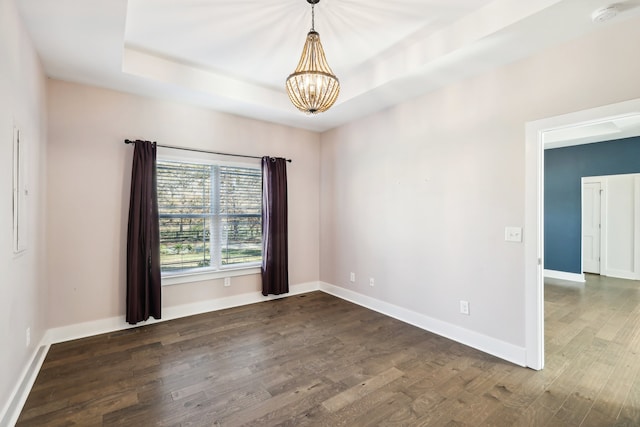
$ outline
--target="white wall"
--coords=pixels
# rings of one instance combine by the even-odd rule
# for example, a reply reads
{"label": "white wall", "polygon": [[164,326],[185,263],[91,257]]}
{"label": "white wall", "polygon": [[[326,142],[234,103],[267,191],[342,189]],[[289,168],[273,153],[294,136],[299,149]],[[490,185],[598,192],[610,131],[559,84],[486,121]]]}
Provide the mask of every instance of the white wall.
{"label": "white wall", "polygon": [[[46,141],[45,78],[40,64],[30,40],[23,27],[13,0],[0,0],[0,424],[15,387],[26,369],[46,329],[45,319],[47,298],[47,290],[44,266],[45,231],[44,227],[45,207],[45,153]],[[20,128],[26,148],[26,180],[29,190],[26,223],[29,235],[26,251],[17,255],[13,253],[12,167],[13,163],[13,146],[12,139],[14,123]],[[26,347],[26,330],[31,327],[31,344]]]}
{"label": "white wall", "polygon": [[[448,87],[322,135],[177,104],[53,80],[47,85],[33,49],[19,21],[13,0],[0,0],[0,243],[0,401],[5,403],[45,329],[124,316],[125,237],[132,147],[121,143],[126,138],[142,138],[174,145],[258,155],[290,156],[290,275],[292,285],[321,280],[508,344],[524,347],[524,250],[521,244],[504,242],[504,226],[524,223],[524,124],[533,120],[639,97],[640,59],[634,41],[640,39],[640,20],[629,21],[546,51],[528,59]],[[28,177],[30,183],[28,252],[16,257],[11,250],[11,137],[14,120],[20,125],[29,148]],[[165,308],[258,291],[260,282],[256,275],[233,279],[233,287],[223,288],[220,280],[164,287]],[[458,315],[459,299],[470,301],[471,316]],[[32,346],[25,347],[25,328],[32,327]],[[355,285],[348,282],[351,270],[358,276]],[[369,277],[375,278],[375,287],[369,287]],[[45,133],[47,112],[50,125]]]}
{"label": "white wall", "polygon": [[[122,316],[125,312],[126,237],[132,153],[133,146],[123,144],[124,139],[139,139],[152,140],[162,144],[259,156],[266,155],[281,156],[294,159],[288,166],[289,195],[290,281],[293,285],[319,281],[319,135],[311,132],[210,111],[203,109],[59,81],[51,80],[48,86],[49,136],[48,159],[48,263],[51,291],[49,310],[49,326],[53,328]],[[260,291],[260,277],[255,275],[234,277],[230,288],[223,287],[222,279],[163,287],[163,308]]]}
{"label": "white wall", "polygon": [[[525,269],[523,244],[504,242],[504,227],[524,225],[525,191],[525,123],[547,117],[640,97],[640,59],[635,41],[640,40],[640,21],[636,19],[611,27],[605,27],[589,35],[479,76],[448,87],[323,134],[321,154],[321,280],[415,312],[445,324],[476,333],[476,338],[488,337],[519,348],[525,348]],[[470,301],[470,317],[459,314],[460,299]],[[348,283],[351,270],[357,274],[356,284]],[[369,277],[375,277],[375,287],[368,286]]]}

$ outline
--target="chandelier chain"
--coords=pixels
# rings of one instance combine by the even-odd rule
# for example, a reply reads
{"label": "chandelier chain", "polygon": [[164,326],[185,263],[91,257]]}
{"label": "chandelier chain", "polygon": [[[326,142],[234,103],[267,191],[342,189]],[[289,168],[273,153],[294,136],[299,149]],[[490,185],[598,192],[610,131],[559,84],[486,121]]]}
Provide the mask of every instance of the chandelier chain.
{"label": "chandelier chain", "polygon": [[312,8],[312,24],[311,31],[315,31],[315,15],[314,8],[315,4],[313,3],[311,4]]}

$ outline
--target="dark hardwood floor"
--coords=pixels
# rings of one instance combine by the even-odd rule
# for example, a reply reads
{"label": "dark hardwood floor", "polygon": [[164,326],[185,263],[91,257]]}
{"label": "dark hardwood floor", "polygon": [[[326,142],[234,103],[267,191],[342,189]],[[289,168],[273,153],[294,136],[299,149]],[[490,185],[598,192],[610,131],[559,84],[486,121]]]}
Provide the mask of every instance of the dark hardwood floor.
{"label": "dark hardwood floor", "polygon": [[52,345],[19,419],[17,426],[237,426],[242,425],[343,426],[640,426],[640,282],[590,277],[584,288],[546,285],[546,368],[539,372],[517,366],[363,308],[319,292],[175,320],[144,327]]}

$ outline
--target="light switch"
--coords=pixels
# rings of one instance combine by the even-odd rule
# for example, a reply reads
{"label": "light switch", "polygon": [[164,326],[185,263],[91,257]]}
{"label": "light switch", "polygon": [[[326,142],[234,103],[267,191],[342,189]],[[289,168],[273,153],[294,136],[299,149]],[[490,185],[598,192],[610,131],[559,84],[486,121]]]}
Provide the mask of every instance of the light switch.
{"label": "light switch", "polygon": [[509,226],[505,227],[505,241],[518,242],[522,242],[522,228],[520,227],[514,227]]}

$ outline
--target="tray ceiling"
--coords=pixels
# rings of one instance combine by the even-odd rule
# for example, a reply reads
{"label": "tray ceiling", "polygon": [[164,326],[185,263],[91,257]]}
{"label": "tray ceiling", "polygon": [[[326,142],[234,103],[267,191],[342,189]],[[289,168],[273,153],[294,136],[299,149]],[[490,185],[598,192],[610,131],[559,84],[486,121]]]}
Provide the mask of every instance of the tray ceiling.
{"label": "tray ceiling", "polygon": [[51,77],[153,97],[189,103],[239,115],[319,131],[323,131],[456,81],[532,54],[541,49],[639,14],[640,0],[617,2],[622,13],[608,23],[594,24],[590,17],[593,10],[608,4],[598,0],[366,0],[322,0],[316,7],[316,29],[320,34],[329,64],[341,81],[342,91],[336,104],[329,112],[307,117],[290,104],[284,89],[285,78],[295,69],[311,20],[310,5],[304,0],[72,0],[54,2],[47,0],[19,0],[18,5],[47,73]]}

